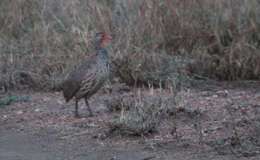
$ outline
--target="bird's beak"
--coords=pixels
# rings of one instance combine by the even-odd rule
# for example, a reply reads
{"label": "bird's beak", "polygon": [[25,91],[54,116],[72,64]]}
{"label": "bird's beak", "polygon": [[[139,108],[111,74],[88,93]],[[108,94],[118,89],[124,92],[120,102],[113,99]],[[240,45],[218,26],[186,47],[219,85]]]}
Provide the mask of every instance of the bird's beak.
{"label": "bird's beak", "polygon": [[106,35],[105,34],[104,39],[107,39],[112,40],[112,37],[108,35]]}

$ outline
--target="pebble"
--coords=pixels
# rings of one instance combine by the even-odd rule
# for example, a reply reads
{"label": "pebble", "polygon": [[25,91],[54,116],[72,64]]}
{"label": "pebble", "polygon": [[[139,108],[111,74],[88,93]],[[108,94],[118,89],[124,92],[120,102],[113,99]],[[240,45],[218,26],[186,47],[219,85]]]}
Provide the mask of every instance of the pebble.
{"label": "pebble", "polygon": [[15,113],[18,115],[24,114],[23,113],[23,112],[24,111],[20,110]]}
{"label": "pebble", "polygon": [[34,112],[39,112],[41,110],[38,108],[34,110],[36,111]]}

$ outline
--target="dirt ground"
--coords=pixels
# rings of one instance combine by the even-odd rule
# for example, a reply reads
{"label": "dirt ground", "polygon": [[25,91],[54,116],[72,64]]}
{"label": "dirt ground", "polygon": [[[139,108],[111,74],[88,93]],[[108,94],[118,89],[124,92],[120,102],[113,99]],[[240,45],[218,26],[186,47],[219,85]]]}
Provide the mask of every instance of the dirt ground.
{"label": "dirt ground", "polygon": [[[74,105],[73,101],[65,103],[61,93],[53,93],[25,91],[16,93],[29,95],[30,99],[26,102],[15,103],[5,106],[0,106],[0,160],[106,160],[210,160],[259,160],[260,158],[260,131],[259,126],[248,128],[239,119],[242,115],[238,116],[239,125],[235,128],[241,136],[239,145],[235,144],[234,135],[233,120],[225,108],[225,103],[230,102],[231,106],[244,106],[249,119],[256,119],[260,117],[260,82],[226,83],[206,83],[202,82],[182,92],[183,97],[182,106],[190,108],[192,110],[198,110],[202,116],[195,117],[183,112],[176,113],[172,119],[163,121],[157,132],[142,136],[124,136],[115,134],[108,137],[102,136],[106,127],[104,121],[111,119],[115,115],[120,115],[120,112],[109,112],[103,101],[110,95],[100,92],[90,99],[90,105],[95,113],[95,117],[87,117],[88,113],[83,100],[80,103],[79,113],[83,116],[79,119],[73,118]],[[160,95],[167,94],[169,91],[157,89],[154,93]],[[143,89],[142,92],[150,93],[149,89]]]}

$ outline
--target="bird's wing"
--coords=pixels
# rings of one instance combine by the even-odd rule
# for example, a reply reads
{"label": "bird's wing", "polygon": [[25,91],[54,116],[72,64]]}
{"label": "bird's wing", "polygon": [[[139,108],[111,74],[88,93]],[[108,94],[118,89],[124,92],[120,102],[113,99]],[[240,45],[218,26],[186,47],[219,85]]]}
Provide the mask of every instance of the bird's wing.
{"label": "bird's wing", "polygon": [[64,98],[68,101],[74,96],[75,96],[78,91],[80,90],[82,82],[86,77],[89,74],[93,74],[91,73],[95,72],[95,64],[97,63],[95,58],[93,57],[89,57],[80,64],[75,70],[71,72],[63,83],[62,85]]}

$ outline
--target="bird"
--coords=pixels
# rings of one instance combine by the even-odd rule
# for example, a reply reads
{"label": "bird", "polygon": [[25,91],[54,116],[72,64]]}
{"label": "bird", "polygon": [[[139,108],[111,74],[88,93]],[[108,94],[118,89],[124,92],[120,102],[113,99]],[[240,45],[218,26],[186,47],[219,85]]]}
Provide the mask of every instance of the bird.
{"label": "bird", "polygon": [[95,51],[96,53],[91,56],[87,57],[78,67],[68,74],[67,78],[63,82],[61,86],[64,98],[68,103],[74,96],[75,100],[75,110],[74,115],[76,118],[80,118],[78,111],[78,101],[83,98],[88,109],[89,116],[93,116],[93,113],[88,103],[88,99],[92,96],[104,85],[105,81],[109,78],[110,72],[110,67],[111,61],[105,48],[104,47],[104,40],[112,40],[112,37],[104,32],[96,33],[95,42]]}

